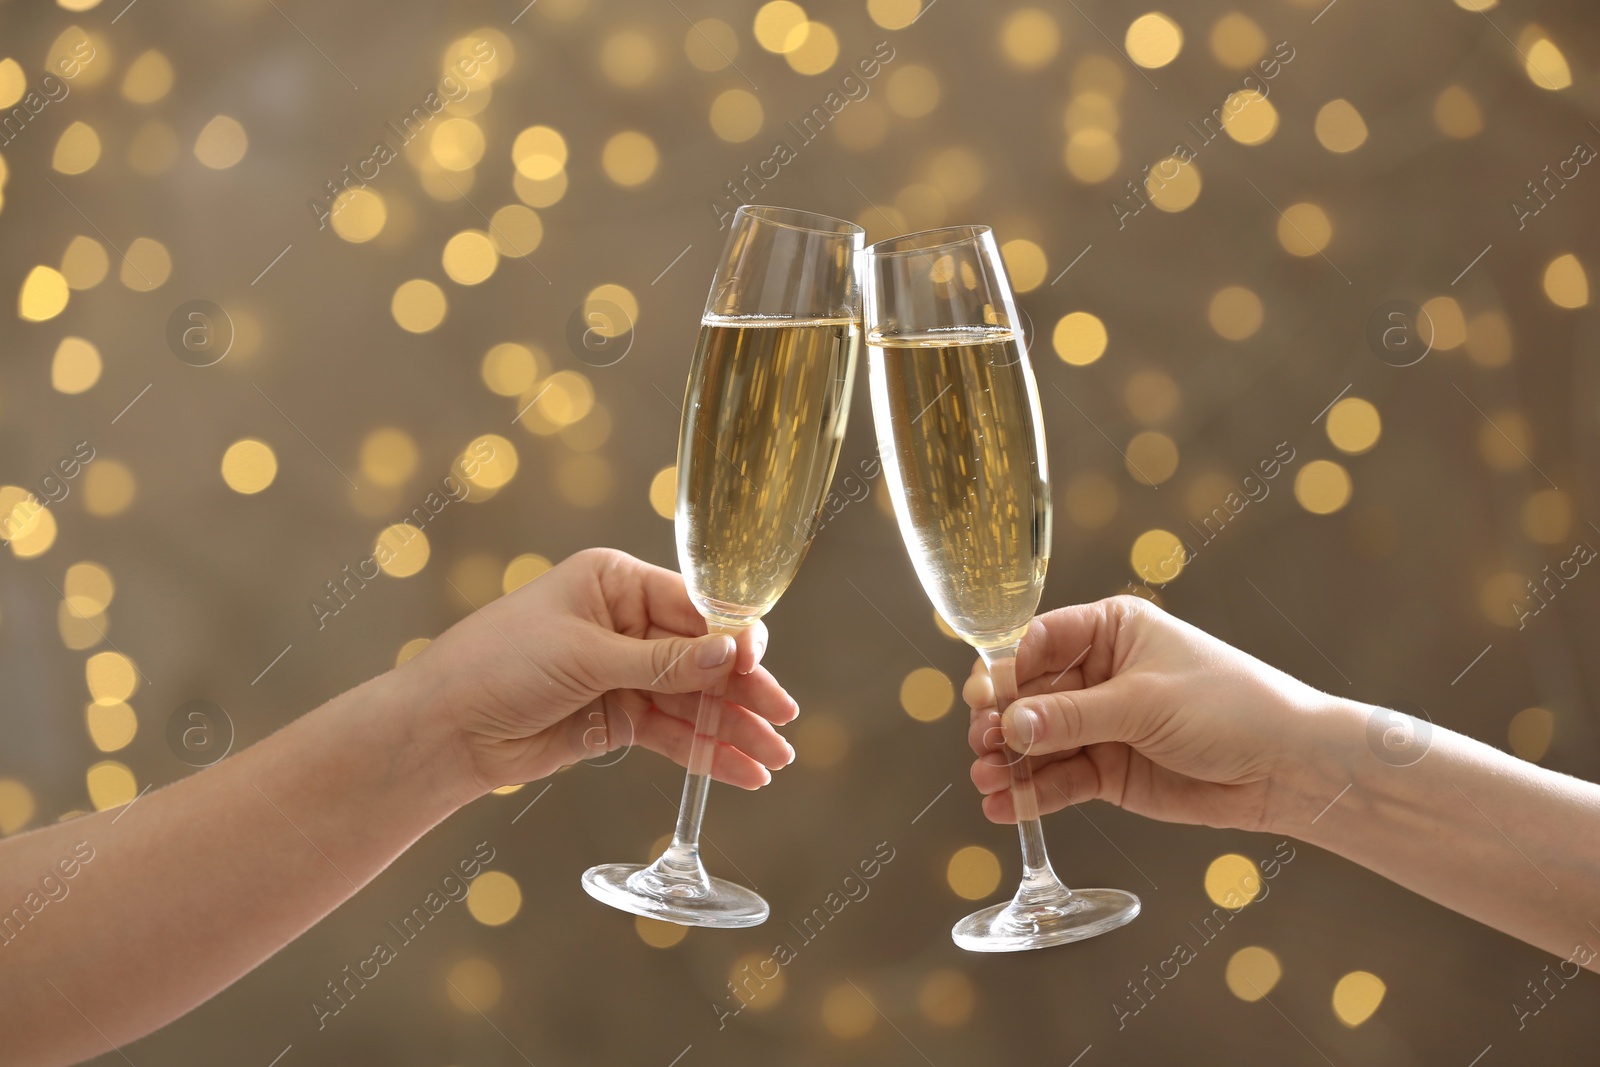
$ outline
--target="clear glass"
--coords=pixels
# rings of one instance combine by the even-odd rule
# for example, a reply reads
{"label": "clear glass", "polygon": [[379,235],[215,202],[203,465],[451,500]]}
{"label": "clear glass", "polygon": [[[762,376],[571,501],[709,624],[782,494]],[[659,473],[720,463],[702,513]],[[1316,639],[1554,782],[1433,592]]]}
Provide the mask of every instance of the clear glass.
{"label": "clear glass", "polygon": [[[815,533],[842,442],[861,335],[858,257],[865,240],[860,226],[792,209],[746,206],[738,209],[708,299],[689,376],[680,434],[676,528],[680,565],[691,597],[712,631],[736,634],[771,609],[793,579]],[[725,694],[720,688],[702,693],[675,834],[665,853],[650,865],[610,864],[590,868],[583,876],[584,887],[594,898],[625,911],[687,925],[730,928],[758,925],[769,916],[768,903],[752,890],[706,874],[698,847]]]}
{"label": "clear glass", "polygon": [[[999,709],[1017,699],[1017,647],[1039,604],[1052,536],[1049,479],[1038,395],[1013,297],[993,236],[987,227],[951,227],[877,243],[864,251],[864,316],[873,414],[883,468],[904,542],[926,592],[947,623],[982,655],[992,678]],[[1117,889],[1068,890],[1052,869],[1047,854],[1028,754],[1009,752],[1023,862],[1022,884],[1011,901],[975,912],[954,925],[955,944],[970,951],[997,952],[1042,948],[1088,938],[1132,921],[1141,908],[1137,896]]]}

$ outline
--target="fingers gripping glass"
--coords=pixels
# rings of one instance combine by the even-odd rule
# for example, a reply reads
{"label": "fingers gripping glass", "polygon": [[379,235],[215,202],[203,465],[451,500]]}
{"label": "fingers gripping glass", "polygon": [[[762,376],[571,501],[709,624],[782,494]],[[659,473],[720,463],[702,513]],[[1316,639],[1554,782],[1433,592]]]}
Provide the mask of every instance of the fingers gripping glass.
{"label": "fingers gripping glass", "polygon": [[[864,251],[864,325],[869,353],[871,400],[881,459],[902,536],[924,589],[948,624],[982,655],[993,681],[997,707],[1003,710],[1017,697],[1017,647],[1036,609],[1045,577],[1051,538],[1050,496],[1040,407],[1015,304],[992,234],[987,227],[951,227],[875,244]],[[955,924],[952,938],[964,950],[994,952],[1041,948],[1087,938],[1122,925],[1139,914],[1137,896],[1116,889],[1068,890],[1050,869],[1029,757],[1013,753],[1009,763],[1023,857],[1023,881],[1013,901],[981,910]]]}
{"label": "fingers gripping glass", "polygon": [[[710,292],[688,381],[680,434],[676,528],[680,565],[691,597],[712,631],[736,634],[770,610],[791,582],[814,534],[843,437],[860,337],[860,295],[855,272],[865,233],[860,227],[828,217],[788,209],[748,206],[738,209]],[[584,873],[583,887],[596,899],[625,911],[687,925],[734,928],[760,924],[769,914],[768,904],[754,891],[706,874],[699,851],[700,831],[714,759],[724,694],[720,688],[702,693],[675,834],[664,854],[650,865],[606,864]]]}

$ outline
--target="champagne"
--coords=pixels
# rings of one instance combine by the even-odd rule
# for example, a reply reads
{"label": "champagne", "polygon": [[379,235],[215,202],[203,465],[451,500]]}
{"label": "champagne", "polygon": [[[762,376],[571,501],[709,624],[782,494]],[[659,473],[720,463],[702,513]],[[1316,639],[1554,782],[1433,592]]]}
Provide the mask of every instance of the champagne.
{"label": "champagne", "polygon": [[881,460],[903,538],[925,591],[952,629],[977,649],[1002,649],[1019,641],[1037,607],[1045,576],[1051,537],[1051,511],[1047,468],[1035,384],[1018,337],[1008,329],[975,327],[919,335],[869,338],[871,392]]}
{"label": "champagne", "polygon": [[844,435],[860,334],[859,322],[850,318],[805,320],[707,317],[703,322],[686,395],[678,461],[677,535],[680,563],[691,597],[712,622],[737,627],[760,617],[771,608],[792,581],[814,534]]}

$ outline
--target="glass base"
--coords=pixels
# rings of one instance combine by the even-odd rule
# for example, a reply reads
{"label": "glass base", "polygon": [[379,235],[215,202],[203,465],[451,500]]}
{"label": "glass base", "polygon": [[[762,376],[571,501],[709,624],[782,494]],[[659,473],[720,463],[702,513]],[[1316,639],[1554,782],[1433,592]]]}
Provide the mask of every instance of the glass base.
{"label": "glass base", "polygon": [[1014,901],[980,910],[964,918],[952,928],[952,937],[957,947],[974,952],[1006,952],[1032,950],[1070,943],[1099,935],[1126,924],[1140,914],[1141,902],[1135,894],[1115,889],[1072,890],[1062,902],[1021,907]]}
{"label": "glass base", "polygon": [[698,879],[665,878],[651,865],[612,863],[589,868],[582,876],[583,888],[596,900],[629,913],[688,926],[733,929],[756,926],[768,919],[770,908],[766,901],[754,891],[726,880],[701,874]]}

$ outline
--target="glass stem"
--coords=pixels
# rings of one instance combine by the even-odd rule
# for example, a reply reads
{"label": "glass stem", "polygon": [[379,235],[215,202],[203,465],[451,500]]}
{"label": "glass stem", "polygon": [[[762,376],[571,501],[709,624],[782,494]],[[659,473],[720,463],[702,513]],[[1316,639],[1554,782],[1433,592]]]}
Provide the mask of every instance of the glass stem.
{"label": "glass stem", "polygon": [[[1016,907],[1059,906],[1071,899],[1071,894],[1052,869],[1046,849],[1031,759],[1025,752],[1007,750],[1011,779],[1011,789],[1017,820],[1023,863],[1023,877],[1014,901]],[[1017,698],[1016,664],[1017,646],[1013,645],[1001,649],[980,651],[992,680],[997,709],[1003,713]]]}
{"label": "glass stem", "polygon": [[[727,682],[726,677],[701,694],[688,761],[686,777],[673,838],[667,849],[649,869],[658,877],[673,882],[709,888],[709,879],[699,855],[699,841],[711,778],[711,773]],[[733,629],[711,623],[708,632],[735,634]]]}

